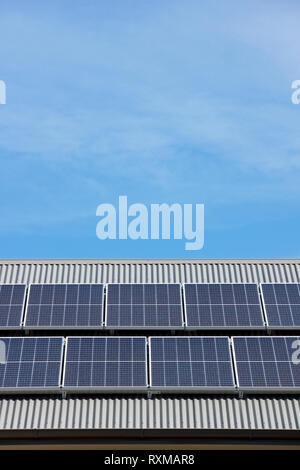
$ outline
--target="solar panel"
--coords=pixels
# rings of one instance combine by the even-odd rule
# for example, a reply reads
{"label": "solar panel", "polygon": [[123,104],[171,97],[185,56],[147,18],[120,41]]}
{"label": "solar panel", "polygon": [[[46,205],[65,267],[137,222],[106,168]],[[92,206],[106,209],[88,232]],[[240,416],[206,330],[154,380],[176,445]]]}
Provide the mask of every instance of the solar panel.
{"label": "solar panel", "polygon": [[59,389],[62,364],[63,342],[63,338],[59,337],[2,337],[0,340],[0,390],[7,391],[29,390],[30,391],[46,391]]}
{"label": "solar panel", "polygon": [[238,387],[242,390],[255,391],[255,392],[272,391],[279,392],[300,390],[300,351],[300,337],[233,337],[234,362],[236,369]]}
{"label": "solar panel", "polygon": [[128,328],[132,327],[137,328],[172,328],[174,329],[183,327],[183,317],[181,293],[181,284],[108,284],[107,288],[106,311],[106,319],[105,323],[106,327],[117,328]]}
{"label": "solar panel", "polygon": [[85,390],[92,391],[97,389],[113,391],[123,389],[144,389],[147,385],[147,367],[146,338],[142,337],[67,337],[67,344],[65,366],[63,384],[63,388],[74,390]]}
{"label": "solar panel", "polygon": [[25,318],[25,327],[32,329],[38,329],[77,328],[84,329],[99,328],[102,326],[103,312],[103,284],[31,284],[30,286]]}
{"label": "solar panel", "polygon": [[275,329],[300,329],[300,284],[278,284],[266,283],[261,285],[262,295],[265,312],[267,320],[267,325]]}
{"label": "solar panel", "polygon": [[210,391],[221,391],[228,390],[233,391],[235,386],[234,381],[229,339],[224,337],[151,337],[150,342],[150,386],[162,390],[169,390],[198,389]]}
{"label": "solar panel", "polygon": [[23,311],[24,311],[24,305],[26,290],[26,285],[20,284],[13,284],[7,285],[2,284],[0,287],[0,329],[20,329],[21,327]]}
{"label": "solar panel", "polygon": [[261,303],[257,284],[228,284],[218,283],[210,284],[205,283],[201,284],[184,284],[184,301],[186,317],[186,327],[190,329],[203,329],[207,328],[224,329],[262,329],[265,327]]}

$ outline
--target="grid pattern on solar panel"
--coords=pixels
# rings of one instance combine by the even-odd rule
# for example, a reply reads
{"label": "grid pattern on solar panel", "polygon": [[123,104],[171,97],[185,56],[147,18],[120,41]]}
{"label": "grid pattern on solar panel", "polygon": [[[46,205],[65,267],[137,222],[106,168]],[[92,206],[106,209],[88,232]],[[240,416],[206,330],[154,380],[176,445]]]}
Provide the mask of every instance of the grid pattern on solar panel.
{"label": "grid pattern on solar panel", "polygon": [[67,340],[67,346],[63,386],[72,388],[83,387],[117,387],[146,387],[147,383],[146,372],[146,338],[142,337],[69,337]]}
{"label": "grid pattern on solar panel", "polygon": [[103,295],[103,285],[99,284],[47,284],[41,285],[33,283],[30,287],[25,320],[25,326],[32,327],[45,327],[49,328],[62,327],[98,327],[102,325]]}
{"label": "grid pattern on solar panel", "polygon": [[235,362],[239,387],[248,389],[255,388],[287,389],[300,388],[300,368],[299,359],[300,337],[281,337],[237,337],[233,338]]}
{"label": "grid pattern on solar panel", "polygon": [[273,284],[269,283],[267,284],[261,284],[263,299],[268,325],[274,327],[288,327],[292,328],[295,327],[300,328],[300,284]]}
{"label": "grid pattern on solar panel", "polygon": [[0,285],[0,329],[4,327],[21,327],[22,316],[24,307],[24,301],[26,289],[26,285],[19,285],[15,284],[13,285]]}
{"label": "grid pattern on solar panel", "polygon": [[215,284],[184,284],[184,290],[185,308],[188,327],[210,327],[223,328],[264,327],[264,320],[259,295],[258,286],[255,284],[225,284],[217,283]]}
{"label": "grid pattern on solar panel", "polygon": [[0,340],[0,355],[1,359],[0,366],[0,388],[7,389],[43,389],[59,387],[62,362],[63,338],[59,337],[41,337],[43,338],[16,337],[12,338],[2,337]]}
{"label": "grid pattern on solar panel", "polygon": [[229,342],[229,338],[219,337],[152,337],[150,340],[150,354],[151,362],[150,366],[151,374],[151,386],[156,387],[196,387],[211,388],[234,387],[233,371],[231,357]]}
{"label": "grid pattern on solar panel", "polygon": [[106,315],[106,326],[117,327],[183,327],[183,318],[181,294],[181,288],[180,284],[109,284],[107,288]]}

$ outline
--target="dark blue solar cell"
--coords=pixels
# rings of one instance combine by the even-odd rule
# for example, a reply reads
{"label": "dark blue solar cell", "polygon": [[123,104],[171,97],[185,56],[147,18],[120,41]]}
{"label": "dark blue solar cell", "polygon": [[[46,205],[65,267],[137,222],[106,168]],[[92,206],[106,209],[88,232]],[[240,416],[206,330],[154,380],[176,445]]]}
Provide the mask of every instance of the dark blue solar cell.
{"label": "dark blue solar cell", "polygon": [[225,284],[221,286],[222,296],[222,301],[221,303],[226,305],[227,304],[231,305],[235,304],[235,300],[233,290],[233,286],[230,284]]}
{"label": "dark blue solar cell", "polygon": [[215,338],[215,339],[216,359],[230,363],[231,363],[231,354],[227,336],[226,338],[219,337],[221,338]]}
{"label": "dark blue solar cell", "polygon": [[295,326],[300,325],[300,310],[299,305],[290,305],[291,312],[293,320],[293,323]]}
{"label": "dark blue solar cell", "polygon": [[59,388],[60,384],[60,375],[62,364],[63,338],[58,337],[54,338],[49,338],[45,337],[41,338],[7,338],[0,338],[1,346],[5,344],[5,359],[1,358],[0,369],[0,388],[4,388],[42,390],[50,387],[55,388]]}
{"label": "dark blue solar cell", "polygon": [[[218,368],[220,380],[220,383],[224,386],[228,387],[232,386],[233,380],[233,375],[231,358],[227,361],[225,362],[223,357],[223,361],[219,362],[218,363]],[[227,354],[230,354],[229,350],[228,352],[227,350]]]}
{"label": "dark blue solar cell", "polygon": [[99,290],[99,285],[92,285],[94,284],[90,285],[90,304],[93,305],[98,305],[102,304],[103,294],[103,289]]}
{"label": "dark blue solar cell", "polygon": [[208,369],[207,364],[206,362],[206,376],[207,386],[216,387],[221,386],[221,380],[219,374],[219,370],[217,362],[211,362]]}
{"label": "dark blue solar cell", "polygon": [[254,362],[250,362],[250,366],[252,379],[253,384],[258,387],[266,387],[266,377],[264,369],[262,362],[258,362],[252,361]]}
{"label": "dark blue solar cell", "polygon": [[181,297],[181,284],[109,284],[107,288],[106,315],[106,326],[117,328],[136,327],[148,328],[171,327],[183,326],[183,317]]}
{"label": "dark blue solar cell", "polygon": [[250,387],[253,385],[251,369],[250,364],[252,363],[248,362],[240,362],[239,364],[237,382],[238,380],[238,386],[241,387],[249,386]]}
{"label": "dark blue solar cell", "polygon": [[136,337],[132,338],[124,337],[69,337],[67,341],[66,362],[64,376],[64,387],[74,388],[87,387],[147,387],[146,356],[146,338]]}
{"label": "dark blue solar cell", "polygon": [[240,328],[251,327],[264,328],[264,321],[257,284],[219,284],[184,284],[184,297],[187,323],[187,327],[200,328],[206,327],[223,328]]}
{"label": "dark blue solar cell", "polygon": [[[204,306],[200,306],[199,314],[201,315],[201,308],[203,308],[210,311],[209,316],[208,314],[204,321],[205,326],[210,326],[210,325],[218,327],[219,326],[226,326],[227,322],[231,323],[232,320],[233,322],[232,315],[236,316],[235,315],[234,307],[232,310],[232,306],[226,305],[216,305]],[[203,321],[202,315],[200,320]]]}
{"label": "dark blue solar cell", "polygon": [[[289,306],[291,305],[279,305],[277,306],[278,310],[278,313],[281,325],[290,326],[294,326],[294,320],[291,307]],[[300,312],[300,307],[299,310]]]}
{"label": "dark blue solar cell", "polygon": [[189,299],[191,304],[196,304],[198,303],[197,290],[197,284],[186,284],[185,287],[184,293],[186,294]]}
{"label": "dark blue solar cell", "polygon": [[245,284],[245,291],[248,305],[256,304],[260,303],[258,288],[257,284]]}
{"label": "dark blue solar cell", "polygon": [[0,285],[0,305],[10,305],[11,303],[12,296],[13,290],[13,286],[11,285]]}
{"label": "dark blue solar cell", "polygon": [[66,302],[66,291],[67,287],[66,285],[62,285],[58,284],[53,287],[53,293],[52,302],[50,297],[49,300],[51,301],[42,302],[45,303],[56,304],[60,305],[64,305]]}
{"label": "dark blue solar cell", "polygon": [[[125,284],[126,285],[120,285],[119,288],[119,303],[122,304],[131,304],[132,302],[132,286],[129,286]],[[109,297],[109,289],[108,291],[108,295]],[[108,299],[107,301],[109,302],[109,298],[107,297]]]}
{"label": "dark blue solar cell", "polygon": [[14,305],[23,305],[24,299],[24,295],[26,290],[26,286],[24,285],[13,285],[13,290],[11,300],[11,304]]}
{"label": "dark blue solar cell", "polygon": [[195,362],[191,362],[191,368],[193,380],[193,386],[196,387],[200,387],[207,383],[206,376],[205,363],[200,361],[200,362],[193,361]]}
{"label": "dark blue solar cell", "polygon": [[39,305],[41,302],[41,285],[36,285],[32,284],[30,287],[30,295],[32,304]]}
{"label": "dark blue solar cell", "polygon": [[21,356],[23,347],[23,338],[15,338],[15,340],[11,343],[6,344],[6,360],[9,362],[18,362],[21,360]]}
{"label": "dark blue solar cell", "polygon": [[[198,308],[198,320],[195,326],[199,326],[199,324],[202,326],[211,326],[213,323],[213,307],[219,310],[220,306],[199,305]],[[189,310],[187,308],[187,319],[188,319],[187,324],[189,327],[189,319],[188,314]]]}
{"label": "dark blue solar cell", "polygon": [[[222,298],[222,294],[221,287],[219,284],[210,284],[209,287],[209,293],[210,303],[213,304],[223,304]],[[201,302],[201,299],[198,300]],[[199,299],[199,294],[198,297]]]}
{"label": "dark blue solar cell", "polygon": [[[247,306],[249,318],[251,319],[251,325],[254,326],[261,326],[262,318],[262,312],[261,305],[254,305],[250,304]],[[244,313],[246,318],[245,320],[246,322],[247,317],[247,313]]]}
{"label": "dark blue solar cell", "polygon": [[295,338],[291,338],[291,340],[287,337],[281,337],[277,336],[279,337],[274,337],[272,338],[272,342],[275,359],[277,363],[282,362],[289,362],[291,358],[290,352],[293,350],[292,346]]}
{"label": "dark blue solar cell", "polygon": [[157,303],[156,290],[156,285],[152,284],[144,284],[143,286],[139,286],[140,289],[143,289],[144,293],[144,303],[147,304],[155,304]]}
{"label": "dark blue solar cell", "polygon": [[103,295],[103,285],[85,284],[62,284],[36,285],[32,284],[30,287],[25,318],[25,326],[32,328],[48,328],[57,329],[60,327],[72,328],[81,327],[99,327],[102,325]]}
{"label": "dark blue solar cell", "polygon": [[289,302],[289,304],[300,304],[300,289],[298,284],[287,284],[286,287],[287,294]]}
{"label": "dark blue solar cell", "polygon": [[[189,318],[189,326],[195,326],[195,327],[199,325],[199,314],[197,305],[186,305],[185,309],[187,317]],[[208,324],[209,326],[209,321]]]}
{"label": "dark blue solar cell", "polygon": [[248,311],[247,306],[242,306],[244,305],[239,306],[239,317],[237,314],[236,308],[234,304],[225,305],[219,306],[220,311],[216,317],[213,311],[214,326],[222,325],[235,327],[239,325],[239,321],[243,325],[248,325],[249,321]]}
{"label": "dark blue solar cell", "polygon": [[198,338],[192,338],[192,336],[189,340],[190,358],[191,361],[203,362],[205,361],[204,356],[204,351],[203,342],[198,340]]}
{"label": "dark blue solar cell", "polygon": [[[279,383],[280,383],[282,387],[293,387],[294,385],[293,376],[291,368],[287,367],[285,363],[278,362],[277,365],[277,370],[279,378]],[[296,380],[295,386],[300,386],[299,382],[298,385]]]}
{"label": "dark blue solar cell", "polygon": [[[234,342],[234,346],[236,357],[239,357],[248,358],[248,352],[247,341],[247,337],[238,337]],[[243,360],[247,360],[249,359],[245,359]]]}
{"label": "dark blue solar cell", "polygon": [[[40,304],[52,304],[53,302],[54,291],[55,285],[41,285],[40,287],[41,293],[40,300]],[[29,293],[29,302],[30,300],[30,291]]]}
{"label": "dark blue solar cell", "polygon": [[276,299],[274,289],[274,285],[272,284],[262,284],[261,287],[262,287],[262,291],[265,303],[268,304],[276,304]]}
{"label": "dark blue solar cell", "polygon": [[235,355],[234,359],[235,361],[239,386],[246,389],[257,388],[259,392],[259,388],[276,389],[295,388],[300,387],[300,367],[293,352],[297,355],[297,347],[300,351],[300,338],[294,337],[250,337],[246,338],[236,337],[233,340]]}
{"label": "dark blue solar cell", "polygon": [[144,290],[142,287],[142,286],[135,284],[137,285],[132,285],[130,288],[131,293],[129,305],[133,304],[142,305],[146,303],[144,299]]}
{"label": "dark blue solar cell", "polygon": [[79,285],[78,302],[78,304],[89,305],[90,305],[91,301],[91,286],[89,285]]}
{"label": "dark blue solar cell", "polygon": [[[216,340],[208,337],[204,337],[202,340],[203,352],[205,361],[217,361],[219,360],[216,349]],[[222,339],[218,341],[220,341],[223,339],[221,338]]]}
{"label": "dark blue solar cell", "polygon": [[[248,286],[247,288],[247,284],[234,284],[233,287],[233,289],[235,301],[236,304],[248,304],[247,296],[246,293],[249,288]],[[256,302],[257,304],[258,302],[258,293],[257,291]]]}
{"label": "dark blue solar cell", "polygon": [[274,290],[277,304],[288,304],[289,302],[288,296],[287,294],[286,285],[282,284],[278,284],[274,286]]}
{"label": "dark blue solar cell", "polygon": [[189,361],[191,360],[190,355],[190,342],[185,339],[187,338],[177,338],[176,342],[176,346],[177,356],[178,360],[183,361]]}
{"label": "dark blue solar cell", "polygon": [[267,324],[269,325],[276,326],[280,326],[281,324],[281,322],[278,307],[277,305],[269,304],[266,309],[267,320]]}
{"label": "dark blue solar cell", "polygon": [[[92,383],[94,387],[104,387],[105,385],[105,372],[107,368],[105,362],[97,362],[95,361],[91,364],[93,364],[91,375],[91,383]],[[71,385],[77,382],[73,379],[71,377],[68,384],[65,380],[65,385]],[[75,366],[77,367],[78,362]],[[76,379],[77,381],[77,377],[76,375]]]}
{"label": "dark blue solar cell", "polygon": [[151,383],[153,387],[167,388],[165,387],[208,387],[214,389],[225,387],[234,387],[233,373],[229,343],[228,338],[219,337],[215,338],[207,337],[150,337]]}
{"label": "dark blue solar cell", "polygon": [[161,361],[165,359],[164,355],[165,353],[164,352],[165,348],[164,347],[164,340],[163,342],[161,338],[151,338],[151,360],[156,361]]}
{"label": "dark blue solar cell", "polygon": [[253,338],[246,338],[247,350],[249,357],[251,357],[251,360],[256,361],[260,361],[261,359],[260,342],[254,341],[253,342]]}
{"label": "dark blue solar cell", "polygon": [[69,284],[71,285],[66,285],[66,297],[65,301],[66,305],[77,305],[78,303],[78,284]]}

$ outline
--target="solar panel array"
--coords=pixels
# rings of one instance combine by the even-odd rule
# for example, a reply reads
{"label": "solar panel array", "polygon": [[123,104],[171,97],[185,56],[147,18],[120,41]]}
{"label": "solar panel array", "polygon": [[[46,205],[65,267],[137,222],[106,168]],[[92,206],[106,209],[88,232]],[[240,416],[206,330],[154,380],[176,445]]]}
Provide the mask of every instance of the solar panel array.
{"label": "solar panel array", "polygon": [[[203,391],[216,393],[242,391],[249,393],[288,393],[300,392],[300,336],[239,336],[232,339],[220,336],[160,336],[148,338],[134,336],[69,336],[66,341],[61,337],[0,337],[0,393],[25,392],[57,392],[61,390],[78,392],[109,391],[149,391],[172,392]],[[160,330],[225,330],[300,329],[300,284],[264,283],[260,285],[247,283],[183,284],[168,284],[107,284],[106,292],[103,284],[30,284],[26,303],[26,286],[21,284],[10,284],[0,285],[0,329],[50,330],[69,329],[104,331],[104,329]]]}
{"label": "solar panel array", "polygon": [[0,287],[0,329],[17,329],[21,328],[21,324],[25,298],[26,289],[26,285],[18,284],[5,285],[1,284]]}
{"label": "solar panel array", "polygon": [[228,338],[220,337],[152,337],[150,340],[150,367],[151,373],[150,382],[151,386],[161,388],[200,388],[217,389],[230,388],[234,391],[234,382],[229,340]]}
{"label": "solar panel array", "polygon": [[288,390],[300,390],[300,337],[233,337],[234,353],[234,359],[236,367],[238,384],[239,388],[241,389],[262,391],[264,389],[268,391],[273,390],[281,391]]}
{"label": "solar panel array", "polygon": [[300,329],[300,284],[277,284],[267,283],[261,285],[264,306],[268,324],[271,328],[288,328],[293,329],[295,328]]}
{"label": "solar panel array", "polygon": [[31,284],[29,291],[29,295],[25,319],[25,327],[29,327],[30,329],[39,328],[55,329],[63,327],[80,328],[93,328],[102,326],[103,316],[103,284]]}
{"label": "solar panel array", "polygon": [[69,337],[67,341],[66,359],[65,366],[63,383],[64,387],[72,389],[90,387],[94,389],[99,388],[116,388],[121,387],[130,388],[134,387],[139,388],[147,387],[147,375],[146,338],[139,337]]}
{"label": "solar panel array", "polygon": [[24,390],[28,389],[32,390],[36,389],[41,390],[54,389],[59,388],[62,361],[63,343],[63,338],[59,337],[51,337],[53,338],[44,337],[40,338],[36,337],[32,338],[28,337],[2,337],[0,340],[0,390],[16,390],[20,389]]}
{"label": "solar panel array", "polygon": [[182,309],[181,288],[181,284],[109,284],[107,288],[106,313],[106,326],[115,328],[130,327],[147,328],[182,327],[184,322]]}
{"label": "solar panel array", "polygon": [[185,284],[184,289],[185,307],[187,328],[214,328],[218,329],[249,328],[253,329],[256,328],[264,329],[264,319],[257,284],[205,284]]}
{"label": "solar panel array", "polygon": [[[180,284],[108,284],[107,289],[105,318],[104,314],[104,284],[31,284],[25,308],[26,286],[21,284],[0,285],[0,329],[74,329],[186,329],[190,330],[221,329],[300,329],[300,284],[281,284],[261,283],[262,302],[257,284],[243,283],[238,284],[220,283],[183,284],[183,299]],[[22,322],[25,309],[25,318]]]}
{"label": "solar panel array", "polygon": [[[228,337],[199,337],[195,336],[183,337],[150,337],[149,342],[149,358],[147,352],[147,339],[143,337],[101,337],[83,337],[67,337],[65,356],[63,360],[63,349],[64,339],[60,337],[0,337],[0,392],[21,391],[42,392],[63,390],[70,391],[116,391],[120,390],[135,391],[159,390],[163,392],[173,391],[184,391],[233,392],[237,390],[257,393],[264,392],[275,393],[300,392],[300,337],[264,336],[266,337],[233,337],[233,358],[231,354],[230,341]],[[234,378],[233,365],[236,371],[237,383]],[[63,377],[61,382],[62,369]]]}

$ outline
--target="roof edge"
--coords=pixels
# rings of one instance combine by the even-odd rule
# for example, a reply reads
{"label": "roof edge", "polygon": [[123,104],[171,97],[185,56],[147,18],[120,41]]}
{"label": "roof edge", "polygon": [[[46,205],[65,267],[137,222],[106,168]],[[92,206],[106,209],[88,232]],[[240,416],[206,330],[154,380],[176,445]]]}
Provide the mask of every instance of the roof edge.
{"label": "roof edge", "polygon": [[182,263],[189,264],[206,264],[210,263],[214,264],[239,263],[256,264],[293,263],[300,263],[300,258],[206,258],[184,259],[179,258],[173,259],[148,258],[133,259],[129,258],[117,259],[91,259],[55,258],[48,258],[19,259],[0,259],[0,264],[37,264],[42,263],[59,264],[63,263],[76,264],[131,264],[178,264]]}

